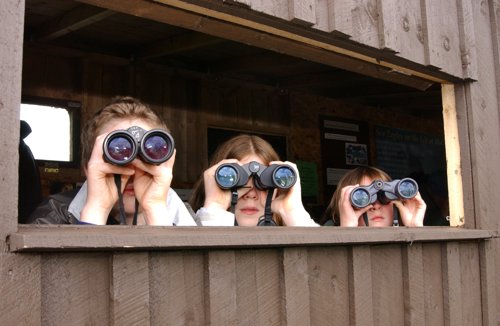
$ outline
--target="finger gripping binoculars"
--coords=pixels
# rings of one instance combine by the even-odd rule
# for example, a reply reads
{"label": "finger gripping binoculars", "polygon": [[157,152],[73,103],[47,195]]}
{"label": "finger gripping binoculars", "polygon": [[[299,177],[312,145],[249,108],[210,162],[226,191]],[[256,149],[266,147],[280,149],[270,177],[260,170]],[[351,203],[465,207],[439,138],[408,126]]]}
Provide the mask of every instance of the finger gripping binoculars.
{"label": "finger gripping binoculars", "polygon": [[410,178],[406,178],[402,179],[397,179],[389,182],[380,180],[376,180],[367,186],[359,186],[353,189],[350,196],[350,200],[353,207],[360,209],[372,204],[377,200],[383,205],[387,204],[391,201],[399,199],[410,199],[416,196],[418,189],[418,185],[416,181]]}
{"label": "finger gripping binoculars", "polygon": [[103,153],[105,161],[117,165],[126,165],[135,159],[138,155],[146,163],[158,165],[168,160],[173,154],[175,146],[172,136],[164,130],[160,129],[154,129],[147,131],[137,126],[133,126],[125,130],[117,130],[113,131],[106,136],[103,145]]}
{"label": "finger gripping binoculars", "polygon": [[254,184],[257,189],[262,190],[273,188],[287,189],[292,187],[295,183],[297,178],[295,170],[290,166],[286,164],[275,164],[268,166],[263,165],[257,162],[253,161],[244,165],[240,165],[236,163],[229,163],[220,165],[215,172],[215,176],[216,182],[221,189],[230,189],[242,187],[246,185],[250,177],[254,177]]}

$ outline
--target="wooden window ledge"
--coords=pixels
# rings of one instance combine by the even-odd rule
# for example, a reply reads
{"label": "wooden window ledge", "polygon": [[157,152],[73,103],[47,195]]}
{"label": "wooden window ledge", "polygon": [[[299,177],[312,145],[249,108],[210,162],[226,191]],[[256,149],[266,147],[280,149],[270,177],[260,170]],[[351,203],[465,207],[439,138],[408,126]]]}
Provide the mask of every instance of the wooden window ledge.
{"label": "wooden window ledge", "polygon": [[161,227],[139,226],[84,226],[62,225],[19,225],[18,232],[8,235],[8,241],[10,252],[67,251],[148,250],[210,249],[215,248],[248,248],[271,247],[314,246],[347,245],[352,244],[401,243],[474,240],[483,240],[498,237],[498,232],[494,231],[457,228],[450,227],[396,228],[351,228],[329,227],[312,228],[306,227]]}

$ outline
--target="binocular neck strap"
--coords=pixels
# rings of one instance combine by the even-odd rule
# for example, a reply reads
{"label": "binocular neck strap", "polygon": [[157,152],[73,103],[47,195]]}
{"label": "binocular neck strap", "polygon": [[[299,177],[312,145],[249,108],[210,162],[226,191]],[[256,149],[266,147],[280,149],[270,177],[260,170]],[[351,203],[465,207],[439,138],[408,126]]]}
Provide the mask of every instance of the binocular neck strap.
{"label": "binocular neck strap", "polygon": [[121,189],[121,175],[119,174],[114,174],[114,179],[117,190],[118,196],[118,200],[120,215],[120,225],[126,225],[125,212],[123,200],[123,195]]}
{"label": "binocular neck strap", "polygon": [[[114,179],[117,190],[118,196],[118,200],[120,215],[120,225],[126,225],[126,218],[123,200],[123,194],[121,190],[121,175],[119,174],[114,174]],[[133,225],[137,225],[138,208],[139,204],[139,203],[136,197],[135,200],[135,208],[133,220]]]}
{"label": "binocular neck strap", "polygon": [[276,225],[273,220],[272,217],[272,211],[271,207],[272,199],[274,193],[274,189],[272,188],[271,187],[268,191],[266,199],[264,217],[264,223],[260,225],[267,226],[271,226]]}
{"label": "binocular neck strap", "polygon": [[366,227],[370,226],[369,225],[369,222],[367,212],[364,212],[362,216]]}
{"label": "binocular neck strap", "polygon": [[399,211],[397,207],[393,206],[393,226],[398,227],[399,225]]}
{"label": "binocular neck strap", "polygon": [[232,188],[231,191],[231,201],[230,212],[234,214],[234,226],[238,226],[237,220],[235,214],[235,206],[238,200],[238,195],[237,188]]}

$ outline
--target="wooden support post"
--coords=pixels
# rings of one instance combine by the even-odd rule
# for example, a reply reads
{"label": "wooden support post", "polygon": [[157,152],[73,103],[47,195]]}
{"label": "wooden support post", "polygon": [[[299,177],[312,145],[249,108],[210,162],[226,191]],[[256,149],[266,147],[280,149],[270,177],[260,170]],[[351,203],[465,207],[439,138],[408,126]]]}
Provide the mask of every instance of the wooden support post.
{"label": "wooden support post", "polygon": [[458,132],[458,128],[454,85],[450,84],[442,84],[442,91],[443,117],[445,140],[447,167],[447,173],[450,214],[450,226],[462,226],[464,223],[464,208],[463,197],[462,176],[460,156],[460,146]]}

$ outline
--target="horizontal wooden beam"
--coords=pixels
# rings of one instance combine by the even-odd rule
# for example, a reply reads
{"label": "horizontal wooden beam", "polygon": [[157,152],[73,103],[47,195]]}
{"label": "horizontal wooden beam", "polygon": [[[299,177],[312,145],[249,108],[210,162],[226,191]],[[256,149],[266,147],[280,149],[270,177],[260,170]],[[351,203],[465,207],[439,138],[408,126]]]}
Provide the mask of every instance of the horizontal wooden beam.
{"label": "horizontal wooden beam", "polygon": [[371,56],[334,44],[337,39],[316,39],[320,34],[310,32],[306,35],[298,34],[302,29],[298,32],[285,30],[231,14],[176,0],[169,1],[113,0],[77,0],[88,4],[184,28],[222,38],[288,55],[310,61],[354,72],[375,78],[390,81],[422,90],[426,89],[436,82],[445,82],[459,79],[434,69],[428,69],[408,61],[406,65],[414,67],[428,72],[423,72],[388,61],[394,58],[380,57],[383,52],[375,52],[379,57]]}
{"label": "horizontal wooden beam", "polygon": [[398,228],[391,227],[386,228],[298,227],[161,227],[139,226],[79,226],[61,225],[39,226],[26,226],[20,225],[17,232],[8,236],[9,251],[80,251],[103,250],[169,250],[192,249],[231,248],[284,247],[299,246],[349,245],[370,244],[476,240],[498,237],[498,231],[478,230],[446,227]]}
{"label": "horizontal wooden beam", "polygon": [[65,14],[50,21],[32,35],[32,39],[35,41],[46,41],[55,39],[63,36],[71,32],[73,32],[116,14],[115,12],[110,10],[104,10],[101,8],[85,5],[81,5],[71,11],[66,13]]}
{"label": "horizontal wooden beam", "polygon": [[177,35],[168,39],[157,42],[146,46],[135,54],[136,59],[146,59],[168,55],[176,54],[218,44],[226,42],[224,39],[200,33],[191,32],[181,35]]}

